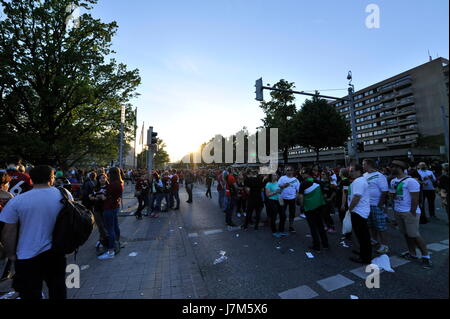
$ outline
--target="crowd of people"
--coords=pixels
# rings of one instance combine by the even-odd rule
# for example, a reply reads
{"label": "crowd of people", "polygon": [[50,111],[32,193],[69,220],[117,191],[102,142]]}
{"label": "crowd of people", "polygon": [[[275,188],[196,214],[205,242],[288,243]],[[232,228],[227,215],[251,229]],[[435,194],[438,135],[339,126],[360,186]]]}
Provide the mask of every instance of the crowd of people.
{"label": "crowd of people", "polygon": [[[11,264],[15,265],[13,286],[23,299],[40,298],[43,281],[48,285],[50,299],[66,298],[64,282],[65,272],[65,256],[52,251],[52,234],[58,212],[62,209],[62,195],[54,186],[66,188],[71,200],[77,200],[93,213],[100,237],[96,245],[99,260],[113,259],[120,250],[120,229],[118,221],[125,184],[132,183],[138,206],[134,216],[141,221],[145,215],[157,219],[161,213],[180,210],[179,189],[184,186],[188,195],[187,204],[193,204],[193,189],[195,184],[205,184],[205,198],[212,199],[212,187],[216,185],[219,209],[224,212],[226,225],[233,227],[238,219],[241,228],[248,231],[251,226],[256,230],[260,229],[262,212],[267,213],[263,223],[268,226],[275,238],[287,237],[291,233],[295,233],[294,222],[297,212],[307,221],[312,239],[311,249],[316,252],[330,249],[329,234],[337,232],[339,227],[351,221],[351,231],[342,234],[341,243],[351,246],[355,236],[359,246],[351,260],[363,264],[371,264],[374,245],[377,254],[390,253],[389,240],[386,234],[388,222],[394,223],[403,234],[408,251],[401,256],[411,260],[417,259],[416,248],[420,249],[423,266],[428,267],[432,265],[425,241],[420,234],[419,227],[435,217],[435,197],[440,195],[442,204],[448,215],[448,164],[443,164],[441,169],[428,169],[427,164],[422,162],[414,165],[398,160],[393,160],[388,167],[378,168],[377,162],[367,159],[348,168],[295,167],[280,167],[275,174],[262,175],[253,167],[154,170],[150,173],[146,170],[122,170],[116,167],[88,169],[69,168],[65,171],[45,165],[25,167],[17,156],[8,160],[7,168],[0,170],[0,257],[8,260],[0,280],[10,278]],[[391,221],[388,217],[389,206],[395,212]],[[340,225],[335,224],[334,214],[339,216]],[[425,202],[427,202],[429,219],[426,215]]]}
{"label": "crowd of people", "polygon": [[[232,219],[242,220],[240,228],[247,230],[252,224],[257,231],[260,226],[261,215],[265,207],[266,217],[265,222],[270,228],[274,237],[279,238],[289,236],[289,233],[295,233],[294,220],[298,209],[301,217],[306,219],[310,229],[312,240],[311,249],[317,252],[329,249],[328,234],[337,231],[332,215],[337,214],[342,225],[347,217],[351,221],[352,231],[342,234],[341,243],[351,246],[353,234],[357,239],[360,249],[354,250],[355,256],[350,260],[363,264],[371,264],[373,247],[377,254],[385,254],[390,252],[389,243],[386,233],[389,222],[393,223],[404,235],[408,252],[401,256],[412,260],[417,259],[416,248],[421,251],[422,261],[425,267],[431,267],[431,262],[425,242],[419,231],[420,224],[427,224],[430,218],[436,218],[435,205],[436,193],[441,197],[441,202],[448,215],[448,164],[443,164],[438,170],[436,164],[431,171],[425,162],[421,162],[416,165],[398,160],[393,160],[389,166],[379,168],[376,162],[370,159],[364,159],[361,165],[355,164],[347,168],[321,168],[317,165],[310,167],[292,167],[280,168],[275,174],[259,175],[257,170],[251,168],[201,169],[192,171],[194,181],[205,184],[207,190],[205,196],[211,198],[211,181],[217,181],[218,205],[225,214],[225,223],[229,226],[237,226]],[[389,218],[388,212],[390,208],[395,213]],[[425,216],[428,210],[429,217]]]}

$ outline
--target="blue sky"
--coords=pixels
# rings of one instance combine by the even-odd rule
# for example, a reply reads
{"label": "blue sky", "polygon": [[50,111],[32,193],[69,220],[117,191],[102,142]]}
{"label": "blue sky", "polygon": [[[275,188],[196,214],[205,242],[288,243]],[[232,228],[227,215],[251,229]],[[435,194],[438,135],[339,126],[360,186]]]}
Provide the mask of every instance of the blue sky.
{"label": "blue sky", "polygon": [[[252,132],[260,125],[263,114],[254,98],[254,81],[261,76],[266,83],[273,84],[282,78],[296,83],[297,90],[344,89],[347,84],[346,77],[348,70],[352,70],[356,90],[360,89],[428,61],[428,49],[434,59],[437,55],[449,58],[449,33],[448,0],[411,1],[403,0],[349,0],[345,1],[325,0],[310,1],[296,0],[198,0],[180,1],[126,0],[100,0],[91,13],[105,22],[117,21],[119,29],[113,43],[117,59],[132,68],[140,68],[142,84],[137,91],[142,95],[132,102],[138,109],[138,124],[152,125],[166,143],[171,160],[176,160],[216,134],[231,135],[246,125]],[[366,28],[366,6],[373,3],[380,7],[380,29]],[[345,91],[321,91],[326,95],[344,96]],[[297,103],[298,107],[304,99],[299,96]],[[266,101],[270,96],[265,92]]]}

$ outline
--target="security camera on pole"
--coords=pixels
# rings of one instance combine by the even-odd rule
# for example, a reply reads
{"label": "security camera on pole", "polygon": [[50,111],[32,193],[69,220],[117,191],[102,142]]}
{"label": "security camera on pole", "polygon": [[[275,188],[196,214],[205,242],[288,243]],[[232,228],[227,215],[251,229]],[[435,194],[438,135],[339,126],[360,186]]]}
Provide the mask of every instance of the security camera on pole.
{"label": "security camera on pole", "polygon": [[347,80],[349,80],[349,84],[348,93],[349,103],[351,118],[352,141],[350,150],[351,152],[350,156],[355,158],[355,162],[359,162],[359,155],[358,153],[363,151],[364,149],[364,143],[358,143],[356,129],[356,123],[354,103],[354,99],[353,95],[354,91],[354,85],[350,82],[352,82],[352,73],[350,70],[348,73]]}
{"label": "security camera on pole", "polygon": [[152,173],[153,169],[153,160],[154,154],[156,151],[157,144],[157,140],[156,136],[159,134],[157,132],[153,132],[153,127],[149,127],[147,134],[148,155],[147,158],[147,167],[150,175]]}

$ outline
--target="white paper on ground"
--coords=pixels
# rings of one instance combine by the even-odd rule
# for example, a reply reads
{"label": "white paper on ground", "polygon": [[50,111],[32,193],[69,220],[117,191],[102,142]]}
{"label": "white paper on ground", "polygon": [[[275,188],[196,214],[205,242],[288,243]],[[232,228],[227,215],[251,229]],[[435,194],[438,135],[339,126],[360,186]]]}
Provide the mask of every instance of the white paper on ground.
{"label": "white paper on ground", "polygon": [[377,266],[381,269],[383,269],[389,272],[396,272],[391,268],[389,256],[385,254],[382,255],[373,259],[372,260],[372,264],[378,265]]}
{"label": "white paper on ground", "polygon": [[131,253],[127,256],[133,257],[137,256],[138,253],[137,252],[133,252]]}
{"label": "white paper on ground", "polygon": [[308,252],[306,252],[306,254],[308,257],[309,258],[314,258],[314,255],[312,253]]}
{"label": "white paper on ground", "polygon": [[83,265],[79,268],[82,270],[85,270],[89,268],[91,266],[87,265]]}
{"label": "white paper on ground", "polygon": [[290,248],[292,249],[288,249],[292,252],[294,252],[294,249]]}
{"label": "white paper on ground", "polygon": [[281,249],[281,247],[279,246],[277,246],[276,249]]}
{"label": "white paper on ground", "polygon": [[359,299],[359,297],[354,295],[350,295],[350,299]]}

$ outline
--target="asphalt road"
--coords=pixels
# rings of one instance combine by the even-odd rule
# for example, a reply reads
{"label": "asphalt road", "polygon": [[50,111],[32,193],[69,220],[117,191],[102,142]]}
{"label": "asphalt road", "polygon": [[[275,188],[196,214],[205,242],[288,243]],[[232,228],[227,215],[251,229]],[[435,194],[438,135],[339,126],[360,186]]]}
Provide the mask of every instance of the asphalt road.
{"label": "asphalt road", "polygon": [[[421,226],[421,232],[427,244],[433,244],[432,256],[433,268],[428,270],[423,268],[420,263],[411,262],[397,266],[397,262],[404,261],[397,257],[400,253],[406,251],[406,246],[403,238],[397,229],[390,225],[388,231],[391,252],[389,256],[395,273],[382,272],[380,276],[380,288],[368,289],[365,284],[367,273],[360,277],[351,272],[361,266],[348,260],[351,255],[351,247],[345,248],[340,245],[340,225],[337,233],[329,235],[331,250],[317,254],[313,253],[314,258],[308,258],[306,254],[311,243],[308,226],[305,220],[298,218],[295,224],[297,233],[280,240],[272,237],[269,226],[263,227],[258,231],[227,230],[224,213],[219,209],[217,192],[213,191],[213,199],[205,198],[205,186],[196,184],[194,188],[194,204],[186,204],[187,196],[183,188],[180,192],[182,220],[203,278],[206,282],[209,298],[312,298],[338,298],[349,299],[351,294],[361,299],[449,298],[448,281],[448,237],[449,239],[447,216],[443,210],[437,210],[438,219]],[[225,251],[227,260],[214,266],[213,261],[220,256],[220,251]],[[234,223],[240,225],[244,220],[233,216]],[[339,225],[338,216],[333,216],[336,225]],[[262,220],[267,218],[263,209]]]}

